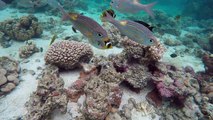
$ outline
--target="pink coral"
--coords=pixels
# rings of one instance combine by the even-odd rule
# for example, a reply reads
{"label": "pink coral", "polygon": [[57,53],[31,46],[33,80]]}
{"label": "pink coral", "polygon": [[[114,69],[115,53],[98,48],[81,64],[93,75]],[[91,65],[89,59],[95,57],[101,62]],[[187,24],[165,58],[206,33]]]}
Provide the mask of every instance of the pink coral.
{"label": "pink coral", "polygon": [[161,95],[162,96],[168,98],[173,96],[174,94],[170,89],[166,88],[166,87],[163,82],[159,82],[156,87],[157,87],[158,90]]}

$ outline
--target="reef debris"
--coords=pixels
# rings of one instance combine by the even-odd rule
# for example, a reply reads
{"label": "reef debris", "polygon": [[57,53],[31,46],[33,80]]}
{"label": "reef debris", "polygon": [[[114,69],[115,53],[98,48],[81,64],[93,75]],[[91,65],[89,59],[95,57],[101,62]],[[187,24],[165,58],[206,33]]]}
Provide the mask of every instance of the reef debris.
{"label": "reef debris", "polygon": [[85,117],[85,118],[93,120],[101,120],[105,119],[108,114],[114,109],[118,109],[121,102],[122,92],[120,88],[119,89],[119,84],[123,79],[120,73],[117,73],[114,67],[112,66],[114,65],[109,62],[105,62],[105,64],[100,64],[103,66],[97,66],[89,72],[83,72],[78,80],[71,85],[67,91],[68,95],[68,96],[72,96],[71,98],[75,97],[79,98],[79,95],[75,95],[78,94],[84,94],[86,95],[86,99],[85,99],[82,111]]}
{"label": "reef debris", "polygon": [[39,52],[39,49],[33,41],[27,41],[26,44],[27,45],[25,45],[20,48],[19,49],[19,57],[22,58],[27,58],[34,54],[34,53]]}
{"label": "reef debris", "polygon": [[55,66],[48,65],[43,71],[42,73],[42,77],[38,80],[38,83],[37,90],[31,94],[29,102],[26,102],[27,114],[25,115],[25,119],[30,120],[49,120],[50,118],[50,113],[51,113],[56,109],[61,109],[59,110],[63,113],[66,113],[67,109],[68,98],[66,93],[64,89],[64,83],[63,79],[59,76],[59,71],[57,67]]}
{"label": "reef debris", "polygon": [[4,33],[5,35],[10,37],[12,39],[16,40],[25,41],[35,37],[40,37],[43,31],[42,28],[39,23],[37,18],[36,17],[32,15],[27,15],[29,16],[24,16],[19,19],[16,19],[6,20],[2,22],[0,22],[0,31]]}
{"label": "reef debris", "polygon": [[15,60],[9,57],[5,57],[7,56],[3,57],[0,57],[0,96],[8,94],[10,92],[19,84],[20,80],[18,77],[19,77],[20,68],[19,67],[19,63]]}
{"label": "reef debris", "polygon": [[72,41],[62,41],[52,44],[46,53],[45,58],[46,63],[48,64],[52,64],[58,66],[59,68],[66,69],[73,69],[80,66],[81,63],[85,63],[89,62],[93,55],[93,53],[91,47],[88,45],[80,42]]}

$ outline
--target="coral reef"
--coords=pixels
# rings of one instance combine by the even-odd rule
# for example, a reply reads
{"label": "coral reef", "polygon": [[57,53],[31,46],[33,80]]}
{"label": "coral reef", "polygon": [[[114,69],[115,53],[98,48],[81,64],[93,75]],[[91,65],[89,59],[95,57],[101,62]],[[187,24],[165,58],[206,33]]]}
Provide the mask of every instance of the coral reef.
{"label": "coral reef", "polygon": [[39,48],[37,48],[36,44],[32,41],[27,41],[26,44],[27,45],[25,45],[20,48],[19,49],[19,57],[22,58],[27,58],[34,54],[34,53],[39,52]]}
{"label": "coral reef", "polygon": [[118,85],[122,80],[122,76],[118,73],[116,71],[110,63],[107,63],[107,64],[103,66],[99,66],[99,68],[96,68],[96,67],[89,72],[85,72],[81,74],[80,79],[78,80],[67,90],[68,96],[76,96],[80,91],[86,95],[86,99],[84,102],[83,111],[82,109],[84,116],[88,119],[97,120],[101,120],[105,119],[109,112],[113,109],[118,109],[121,101],[122,93]]}
{"label": "coral reef", "polygon": [[12,39],[23,41],[28,40],[35,37],[39,37],[42,33],[43,30],[42,29],[39,23],[37,18],[35,16],[31,15],[27,16],[24,16],[19,19],[5,20],[4,22],[0,22],[0,31],[4,33],[5,35],[10,37]]}
{"label": "coral reef", "polygon": [[180,36],[181,32],[180,29],[181,31],[180,27],[179,22],[174,19],[174,18],[170,16],[166,13],[162,11],[157,10],[153,11],[155,12],[155,18],[157,19],[151,19],[150,17],[148,18],[146,17],[142,19],[148,22],[149,23],[153,23],[151,24],[154,28],[154,32],[156,32],[160,34],[160,35],[164,35],[165,33],[177,36]]}
{"label": "coral reef", "polygon": [[45,6],[46,4],[47,6],[48,1],[46,0],[16,0],[17,4],[18,7],[29,8],[40,8]]}
{"label": "coral reef", "polygon": [[30,99],[26,104],[27,111],[28,111],[26,115],[25,114],[25,119],[30,120],[49,120],[50,118],[50,113],[54,110],[59,108],[62,113],[66,113],[68,100],[67,95],[63,87],[64,87],[64,83],[63,79],[59,76],[59,72],[57,67],[49,65],[44,70],[42,74],[42,78],[39,79],[37,89],[30,97]]}
{"label": "coral reef", "polygon": [[11,46],[12,44],[11,39],[9,37],[5,36],[5,34],[4,33],[0,31],[0,44],[3,48],[7,48]]}
{"label": "coral reef", "polygon": [[165,50],[164,46],[158,41],[158,45],[154,46],[146,46],[146,47],[129,39],[124,39],[122,42],[123,47],[124,45],[124,50],[123,52],[127,58],[127,59],[131,61],[132,60],[146,61],[156,61],[160,60],[163,55],[163,54]]}
{"label": "coral reef", "polygon": [[0,96],[5,95],[10,92],[18,85],[20,80],[19,80],[18,76],[19,78],[19,73],[20,71],[18,62],[12,59],[13,58],[5,57],[0,57]]}
{"label": "coral reef", "polygon": [[46,63],[51,64],[53,64],[63,69],[73,69],[79,66],[81,62],[82,63],[89,62],[93,54],[91,47],[88,45],[80,42],[72,41],[59,41],[61,42],[54,43],[48,50],[45,56],[45,59]]}
{"label": "coral reef", "polygon": [[185,3],[184,10],[183,8],[182,14],[186,16],[190,16],[197,19],[212,19],[213,15],[208,11],[212,11],[213,10],[211,6],[213,3],[213,1],[203,0],[204,1],[196,0],[189,0]]}
{"label": "coral reef", "polygon": [[213,55],[212,54],[210,55],[206,54],[202,57],[204,58],[202,59],[205,66],[205,72],[210,75],[213,75]]}

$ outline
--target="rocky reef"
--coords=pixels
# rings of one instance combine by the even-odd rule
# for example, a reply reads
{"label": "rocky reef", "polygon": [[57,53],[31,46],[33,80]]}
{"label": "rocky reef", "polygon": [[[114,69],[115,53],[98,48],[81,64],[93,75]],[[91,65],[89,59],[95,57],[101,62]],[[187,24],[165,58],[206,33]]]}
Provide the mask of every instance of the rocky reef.
{"label": "rocky reef", "polygon": [[40,37],[43,31],[42,28],[39,23],[37,18],[36,17],[32,15],[27,15],[29,16],[24,16],[19,19],[16,19],[6,20],[2,22],[0,22],[0,31],[4,33],[5,36],[7,36],[12,39],[16,40],[25,41],[31,39],[31,38]]}
{"label": "rocky reef", "polygon": [[34,53],[39,52],[39,49],[33,41],[27,41],[26,44],[27,45],[25,45],[20,48],[19,49],[19,57],[22,58],[27,58],[34,54]]}
{"label": "rocky reef", "polygon": [[45,56],[45,60],[47,64],[52,64],[58,66],[59,68],[66,69],[73,69],[80,66],[80,63],[84,63],[89,62],[93,54],[91,47],[88,45],[80,42],[72,41],[59,41],[61,42],[54,43],[48,50]]}
{"label": "rocky reef", "polygon": [[37,90],[31,94],[30,99],[26,104],[27,111],[28,111],[24,118],[27,120],[49,120],[50,118],[50,114],[54,111],[52,110],[59,109],[62,113],[66,113],[68,100],[67,95],[64,89],[64,82],[63,80],[59,75],[58,67],[49,65],[44,69],[42,73],[42,77],[38,80],[38,83]]}
{"label": "rocky reef", "polygon": [[11,58],[7,57],[0,57],[0,96],[5,95],[12,91],[19,83],[20,82],[19,75],[20,70],[19,67],[19,63],[15,60]]}

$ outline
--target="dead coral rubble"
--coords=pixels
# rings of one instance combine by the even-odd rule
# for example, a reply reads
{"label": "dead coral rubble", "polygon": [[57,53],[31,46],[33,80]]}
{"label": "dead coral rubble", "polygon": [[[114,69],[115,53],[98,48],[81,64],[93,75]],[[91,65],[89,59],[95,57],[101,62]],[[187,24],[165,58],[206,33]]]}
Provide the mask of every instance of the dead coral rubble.
{"label": "dead coral rubble", "polygon": [[42,74],[42,78],[40,80],[39,78],[37,89],[31,96],[29,101],[26,104],[27,111],[28,111],[25,117],[26,120],[49,120],[50,118],[50,114],[53,110],[58,109],[63,113],[65,113],[67,109],[67,106],[68,100],[66,92],[64,90],[64,83],[63,79],[59,76],[59,72],[57,67],[48,65],[44,70]]}
{"label": "dead coral rubble", "polygon": [[37,52],[39,52],[39,48],[37,48],[36,44],[32,41],[27,41],[26,44],[27,45],[25,45],[20,48],[19,49],[19,57],[22,58],[27,58],[31,56],[33,54]]}
{"label": "dead coral rubble", "polygon": [[5,20],[4,22],[0,22],[0,31],[4,33],[5,35],[10,37],[12,39],[23,41],[28,40],[35,37],[39,37],[42,33],[43,31],[39,23],[37,18],[35,16],[31,15],[27,16],[24,16],[19,19]]}
{"label": "dead coral rubble", "polygon": [[19,71],[20,71],[18,62],[8,57],[0,57],[0,96],[5,95],[10,92],[18,85],[20,80],[19,80],[18,76],[19,78]]}
{"label": "dead coral rubble", "polygon": [[82,110],[84,115],[87,119],[96,120],[101,120],[105,119],[108,114],[109,113],[114,109],[118,109],[121,102],[122,92],[118,86],[119,84],[122,80],[122,76],[118,73],[116,71],[113,67],[111,63],[108,63],[103,66],[99,66],[99,68],[96,68],[96,67],[89,72],[85,73],[87,72],[82,73],[80,79],[75,82],[67,91],[68,95],[72,98],[75,96],[80,97],[75,94],[82,93],[86,94],[86,99],[84,102],[83,110]]}
{"label": "dead coral rubble", "polygon": [[61,42],[54,43],[48,50],[45,56],[45,60],[47,64],[52,64],[58,66],[59,68],[66,69],[73,69],[77,67],[79,67],[80,63],[82,63],[89,62],[93,54],[91,47],[88,45],[80,42],[72,41],[59,41]]}

